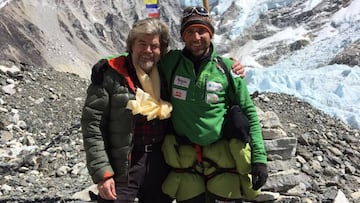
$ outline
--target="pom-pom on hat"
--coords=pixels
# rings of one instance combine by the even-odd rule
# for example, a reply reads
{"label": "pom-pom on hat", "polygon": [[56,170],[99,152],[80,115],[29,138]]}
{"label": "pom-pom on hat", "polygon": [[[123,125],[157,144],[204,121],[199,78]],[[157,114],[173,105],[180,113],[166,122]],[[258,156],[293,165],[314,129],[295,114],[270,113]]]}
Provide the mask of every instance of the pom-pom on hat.
{"label": "pom-pom on hat", "polygon": [[183,34],[187,28],[189,28],[193,25],[200,26],[206,29],[207,29],[210,34],[211,38],[213,36],[214,32],[214,28],[208,11],[203,7],[189,7],[185,9],[184,9],[182,18],[181,23],[181,29],[180,33],[183,38]]}

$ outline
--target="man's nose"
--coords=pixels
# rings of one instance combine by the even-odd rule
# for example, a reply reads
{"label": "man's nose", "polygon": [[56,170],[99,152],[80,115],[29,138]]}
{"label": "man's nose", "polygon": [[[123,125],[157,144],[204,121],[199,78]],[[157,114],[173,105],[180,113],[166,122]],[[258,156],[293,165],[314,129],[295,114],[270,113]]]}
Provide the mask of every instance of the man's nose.
{"label": "man's nose", "polygon": [[152,48],[151,45],[149,45],[145,47],[145,51],[150,52],[152,52]]}
{"label": "man's nose", "polygon": [[201,34],[200,36],[199,32],[194,32],[194,35],[193,35],[195,39],[200,39],[201,37],[200,38]]}

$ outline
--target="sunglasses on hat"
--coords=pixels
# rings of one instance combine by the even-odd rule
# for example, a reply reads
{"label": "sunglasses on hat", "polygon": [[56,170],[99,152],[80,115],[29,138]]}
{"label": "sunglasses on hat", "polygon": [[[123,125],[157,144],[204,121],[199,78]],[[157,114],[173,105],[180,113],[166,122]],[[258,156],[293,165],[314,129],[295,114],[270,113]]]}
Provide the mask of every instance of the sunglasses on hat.
{"label": "sunglasses on hat", "polygon": [[194,14],[196,14],[202,16],[208,17],[209,16],[209,12],[203,7],[188,7],[190,8],[186,8],[183,12],[183,16],[181,17],[185,18],[190,16]]}

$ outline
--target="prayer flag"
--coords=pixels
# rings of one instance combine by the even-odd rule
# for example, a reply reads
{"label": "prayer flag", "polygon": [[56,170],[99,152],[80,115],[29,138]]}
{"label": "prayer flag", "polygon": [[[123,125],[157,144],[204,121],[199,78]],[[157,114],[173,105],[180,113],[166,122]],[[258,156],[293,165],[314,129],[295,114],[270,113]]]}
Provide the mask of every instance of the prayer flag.
{"label": "prayer flag", "polygon": [[159,18],[159,16],[160,16],[157,2],[159,1],[156,0],[145,0],[147,16],[150,18]]}

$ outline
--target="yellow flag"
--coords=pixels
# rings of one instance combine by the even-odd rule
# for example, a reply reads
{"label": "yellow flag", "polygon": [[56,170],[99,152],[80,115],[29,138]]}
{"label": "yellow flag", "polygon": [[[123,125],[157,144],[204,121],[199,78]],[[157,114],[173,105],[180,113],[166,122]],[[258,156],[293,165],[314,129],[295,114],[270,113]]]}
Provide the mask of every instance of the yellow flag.
{"label": "yellow flag", "polygon": [[156,0],[145,0],[145,4],[157,4],[158,1]]}

